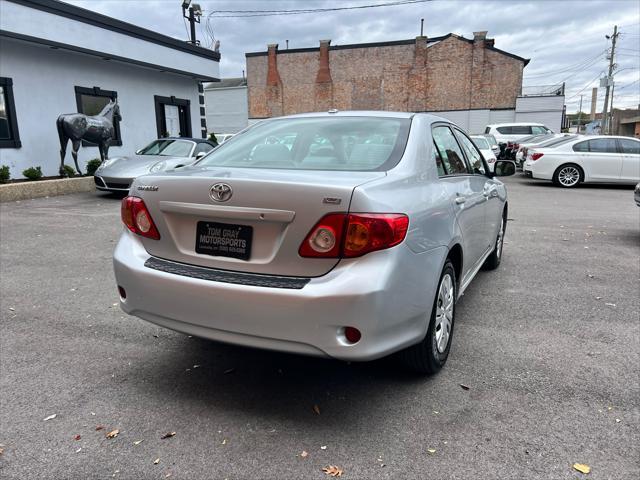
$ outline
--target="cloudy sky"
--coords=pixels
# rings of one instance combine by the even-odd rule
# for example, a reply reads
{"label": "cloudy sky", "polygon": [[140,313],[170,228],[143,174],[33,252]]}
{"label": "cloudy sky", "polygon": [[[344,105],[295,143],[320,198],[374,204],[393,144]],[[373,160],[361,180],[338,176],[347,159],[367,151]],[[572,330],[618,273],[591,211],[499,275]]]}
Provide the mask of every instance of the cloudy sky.
{"label": "cloudy sky", "polygon": [[[640,101],[640,0],[511,0],[471,1],[437,0],[392,6],[295,15],[255,16],[242,18],[220,17],[230,10],[277,10],[312,9],[372,5],[394,1],[387,0],[200,0],[204,16],[196,34],[205,46],[210,46],[213,38],[220,41],[222,58],[220,66],[221,77],[241,76],[244,66],[244,52],[265,51],[267,43],[279,43],[282,49],[288,39],[290,48],[315,47],[320,39],[332,39],[332,45],[408,39],[419,34],[421,17],[425,19],[425,34],[432,37],[453,32],[471,39],[474,31],[488,30],[496,47],[532,60],[525,69],[524,86],[551,85],[566,82],[567,111],[577,111],[580,94],[584,94],[582,111],[589,111],[591,102],[591,87],[598,86],[598,79],[608,69],[607,50],[611,45],[604,35],[611,35],[615,24],[622,34],[618,37],[615,62],[617,66],[614,107],[637,107]],[[180,0],[66,0],[70,3],[181,39],[188,39],[187,25],[182,17]],[[605,89],[600,89],[598,111],[602,109]]]}

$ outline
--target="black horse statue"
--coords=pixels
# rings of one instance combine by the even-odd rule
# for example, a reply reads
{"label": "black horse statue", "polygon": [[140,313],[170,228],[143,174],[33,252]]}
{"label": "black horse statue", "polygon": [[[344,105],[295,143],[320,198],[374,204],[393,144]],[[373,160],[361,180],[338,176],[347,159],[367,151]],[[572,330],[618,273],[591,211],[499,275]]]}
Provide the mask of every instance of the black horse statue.
{"label": "black horse statue", "polygon": [[78,174],[82,174],[78,164],[77,153],[81,145],[81,141],[85,140],[98,145],[101,161],[104,162],[108,157],[108,152],[110,144],[115,135],[114,122],[122,119],[117,102],[110,101],[101,111],[97,116],[88,116],[80,113],[64,114],[59,116],[56,122],[60,143],[60,153],[61,157],[60,174],[64,176],[64,161],[68,141],[72,140],[72,154]]}

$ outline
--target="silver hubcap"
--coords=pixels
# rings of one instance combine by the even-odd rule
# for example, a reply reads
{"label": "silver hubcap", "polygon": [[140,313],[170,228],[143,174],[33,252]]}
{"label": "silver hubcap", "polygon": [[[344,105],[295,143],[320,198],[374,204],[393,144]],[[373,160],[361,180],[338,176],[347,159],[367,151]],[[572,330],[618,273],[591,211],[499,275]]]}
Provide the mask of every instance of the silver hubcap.
{"label": "silver hubcap", "polygon": [[501,256],[503,244],[504,232],[504,218],[502,218],[501,221],[500,228],[497,239],[496,250],[497,257],[500,258]]}
{"label": "silver hubcap", "polygon": [[443,353],[446,349],[449,341],[453,321],[454,307],[454,290],[452,277],[447,273],[441,280],[438,294],[436,310],[435,327],[435,335],[436,345],[439,353]]}
{"label": "silver hubcap", "polygon": [[580,174],[577,168],[572,166],[568,166],[561,169],[558,175],[558,180],[562,185],[567,186],[572,186],[578,183],[580,178]]}

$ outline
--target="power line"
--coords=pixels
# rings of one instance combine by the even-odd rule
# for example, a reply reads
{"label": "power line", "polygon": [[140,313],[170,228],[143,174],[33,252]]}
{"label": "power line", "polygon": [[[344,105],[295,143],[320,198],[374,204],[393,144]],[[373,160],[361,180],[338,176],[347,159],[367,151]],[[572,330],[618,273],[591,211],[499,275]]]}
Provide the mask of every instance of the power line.
{"label": "power line", "polygon": [[600,78],[601,73],[602,74],[606,72],[603,70],[600,72],[599,72],[597,76],[586,84],[582,89],[575,94],[567,98],[566,100],[569,100],[577,96],[590,86],[591,84],[599,78]]}
{"label": "power line", "polygon": [[583,69],[587,67],[592,65],[598,61],[608,51],[605,49],[599,53],[594,57],[584,59],[573,65],[557,70],[552,71],[548,71],[544,73],[538,73],[530,75],[525,76],[525,78],[531,78],[544,76],[548,76],[562,73],[566,73],[572,71],[582,68]]}
{"label": "power line", "polygon": [[307,9],[275,10],[215,10],[208,13],[208,16],[212,16],[218,18],[236,18],[262,16],[296,15],[314,13],[322,13],[338,11],[387,7],[405,5],[425,3],[433,0],[397,0],[392,2],[377,4],[372,4],[353,6],[327,8]]}

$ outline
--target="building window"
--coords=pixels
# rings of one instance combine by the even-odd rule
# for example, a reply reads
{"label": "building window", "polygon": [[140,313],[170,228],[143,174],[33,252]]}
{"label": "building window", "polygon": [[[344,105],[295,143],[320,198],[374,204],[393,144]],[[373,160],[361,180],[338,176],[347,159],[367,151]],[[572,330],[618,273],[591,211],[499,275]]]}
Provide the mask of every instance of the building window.
{"label": "building window", "polygon": [[0,77],[0,148],[21,148],[16,113],[13,95],[13,83],[11,78]]}
{"label": "building window", "polygon": [[[77,108],[78,112],[90,116],[97,116],[109,102],[117,100],[117,92],[102,89],[98,87],[89,88],[76,86],[75,89]],[[115,136],[111,142],[111,146],[122,146],[122,142],[119,121],[114,121]],[[83,146],[96,146],[96,144],[83,140]]]}
{"label": "building window", "polygon": [[190,107],[190,101],[185,99],[179,99],[175,97],[170,97],[154,96],[156,120],[158,138],[169,137],[192,137]]}

